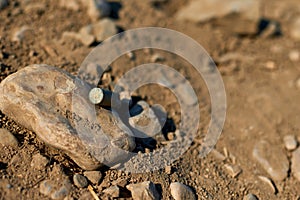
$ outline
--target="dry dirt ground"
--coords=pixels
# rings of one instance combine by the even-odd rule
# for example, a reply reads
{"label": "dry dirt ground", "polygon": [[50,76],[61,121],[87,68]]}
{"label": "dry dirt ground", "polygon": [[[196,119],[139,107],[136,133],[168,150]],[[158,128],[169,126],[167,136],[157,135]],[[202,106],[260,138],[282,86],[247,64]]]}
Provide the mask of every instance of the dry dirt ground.
{"label": "dry dirt ground", "polygon": [[[288,0],[284,1],[270,0],[263,1],[264,16],[280,22],[283,36],[265,38],[257,36],[247,37],[237,36],[224,27],[215,25],[211,22],[200,24],[189,22],[181,22],[174,19],[174,13],[189,0],[171,0],[164,3],[153,3],[141,0],[121,0],[116,2],[121,5],[116,22],[120,29],[126,30],[139,27],[156,26],[177,30],[191,37],[201,44],[215,60],[231,52],[237,53],[241,59],[232,62],[219,64],[226,90],[228,104],[226,122],[221,136],[215,148],[227,157],[221,161],[211,154],[204,158],[198,157],[199,140],[195,141],[186,153],[172,165],[172,171],[169,175],[163,170],[140,174],[130,174],[102,167],[103,179],[99,185],[93,185],[98,196],[104,198],[102,191],[111,185],[118,185],[121,189],[120,198],[132,199],[130,193],[125,186],[131,183],[136,183],[149,180],[155,183],[163,199],[171,199],[169,186],[171,182],[178,181],[191,187],[197,195],[198,199],[241,199],[250,192],[261,199],[300,199],[300,183],[292,175],[290,170],[286,179],[274,182],[278,190],[275,194],[269,185],[259,179],[260,175],[269,177],[266,171],[253,159],[252,152],[255,144],[261,139],[268,140],[275,148],[284,148],[283,137],[290,134],[300,137],[299,108],[300,92],[295,83],[300,76],[300,61],[294,62],[288,58],[291,50],[300,50],[300,44],[289,38],[289,19],[294,15],[293,5],[298,1]],[[27,65],[44,63],[58,67],[75,74],[81,63],[93,47],[86,47],[76,40],[60,41],[63,31],[77,31],[83,26],[91,22],[83,7],[76,12],[59,7],[56,1],[48,0],[17,1],[13,0],[8,7],[0,12],[0,60],[1,66],[0,81]],[[39,182],[49,178],[59,181],[65,175],[72,181],[73,173],[83,173],[83,170],[78,167],[60,151],[48,147],[36,137],[35,133],[23,128],[0,112],[0,128],[6,128],[15,135],[19,142],[18,147],[0,146],[0,199],[46,199],[49,198],[39,193]],[[206,131],[209,121],[210,101],[205,85],[201,79],[185,61],[164,52],[153,51],[151,52],[136,52],[136,59],[132,60],[124,56],[114,62],[110,73],[113,79],[119,77],[130,68],[149,61],[153,53],[158,53],[165,58],[162,63],[178,69],[190,81],[198,95],[201,109],[201,121],[198,138]],[[159,103],[165,106],[169,116],[175,123],[179,123],[180,111],[175,98],[169,91],[153,85],[138,90],[136,94],[151,104]],[[51,160],[44,170],[36,170],[31,167],[32,156],[38,152]],[[14,31],[25,25],[30,26],[31,30],[21,43],[11,41]],[[92,199],[87,189],[79,189],[74,186],[69,199]],[[242,172],[234,179],[226,170],[224,164],[234,164],[240,166]],[[284,10],[284,17],[277,15],[276,10]],[[267,67],[269,61],[274,62],[275,67],[271,69]],[[62,173],[54,173],[58,165]],[[290,152],[286,151],[287,157],[291,156]]]}

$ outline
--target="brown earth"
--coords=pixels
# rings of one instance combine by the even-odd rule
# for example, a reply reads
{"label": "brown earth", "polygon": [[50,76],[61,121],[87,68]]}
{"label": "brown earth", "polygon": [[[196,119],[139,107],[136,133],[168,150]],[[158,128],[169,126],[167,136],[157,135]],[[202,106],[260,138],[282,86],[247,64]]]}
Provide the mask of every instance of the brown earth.
{"label": "brown earth", "polygon": [[[172,165],[172,174],[168,174],[163,170],[140,174],[129,174],[102,167],[104,178],[99,187],[94,185],[95,193],[104,198],[102,191],[109,186],[116,184],[122,187],[120,197],[130,199],[130,194],[125,185],[150,180],[156,184],[163,199],[171,199],[169,187],[171,182],[178,181],[190,186],[196,193],[199,199],[241,199],[250,192],[262,199],[300,199],[300,185],[290,172],[284,181],[275,181],[278,191],[275,195],[268,185],[258,179],[259,174],[268,177],[267,173],[252,157],[253,146],[261,139],[269,140],[275,147],[284,148],[283,137],[290,134],[300,137],[299,108],[300,93],[294,83],[300,75],[299,62],[292,62],[289,58],[289,51],[300,50],[300,44],[289,37],[289,19],[298,13],[293,9],[293,5],[298,4],[297,0],[276,1],[270,0],[263,1],[264,15],[279,22],[282,28],[283,36],[263,38],[258,36],[250,37],[237,36],[225,27],[218,26],[211,22],[202,24],[175,21],[173,14],[189,0],[171,0],[164,3],[154,3],[138,0],[120,0],[119,18],[115,21],[121,29],[126,30],[139,27],[156,26],[169,28],[182,32],[199,42],[215,60],[230,52],[236,52],[242,59],[233,63],[225,63],[218,66],[222,74],[227,93],[227,116],[225,126],[216,148],[219,152],[228,152],[229,156],[222,162],[210,154],[204,160],[197,155],[200,144],[197,139],[185,154]],[[93,48],[84,46],[79,41],[60,41],[63,31],[77,31],[83,26],[91,22],[83,8],[75,12],[59,7],[57,1],[43,0],[33,0],[28,3],[13,0],[9,6],[0,12],[0,56],[1,68],[0,81],[16,71],[28,65],[43,63],[59,67],[75,75],[83,60]],[[34,133],[23,128],[0,112],[0,128],[6,128],[14,134],[20,143],[18,147],[0,146],[0,199],[47,199],[47,197],[39,193],[39,183],[48,178],[60,180],[62,173],[52,173],[55,166],[59,165],[71,181],[74,173],[84,172],[61,152],[46,146]],[[201,125],[199,131],[199,139],[204,134],[209,122],[210,101],[206,87],[202,80],[184,60],[167,53],[153,50],[152,52],[137,52],[134,62],[124,55],[112,64],[111,76],[116,79],[129,69],[140,64],[149,62],[153,54],[158,53],[166,59],[162,63],[178,69],[190,81],[198,95],[201,112]],[[151,104],[158,103],[164,105],[169,117],[173,119],[175,124],[179,124],[180,110],[175,98],[168,90],[152,85],[137,90],[136,94]],[[36,152],[45,156],[51,161],[43,171],[34,169],[30,166],[32,157]],[[22,43],[10,41],[14,31],[25,25],[32,28]],[[242,173],[233,179],[223,167],[227,163],[233,163],[241,167]],[[69,196],[74,198],[91,199],[87,189],[79,189],[75,187]],[[274,62],[276,67],[268,70],[265,64],[269,61]],[[278,16],[278,10],[283,12],[284,16]],[[285,151],[289,158],[290,152]]]}

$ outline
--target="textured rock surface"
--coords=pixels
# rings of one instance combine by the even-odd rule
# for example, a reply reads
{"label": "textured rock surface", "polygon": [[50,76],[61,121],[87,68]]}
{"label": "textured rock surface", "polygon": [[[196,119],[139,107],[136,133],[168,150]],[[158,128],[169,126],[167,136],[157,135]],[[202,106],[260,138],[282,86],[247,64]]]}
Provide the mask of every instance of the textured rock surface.
{"label": "textured rock surface", "polygon": [[155,187],[155,186],[152,182],[148,181],[140,183],[127,185],[126,188],[131,191],[132,196],[133,200],[142,200],[140,199],[147,200],[157,200],[159,199],[159,195]]}
{"label": "textured rock surface", "polygon": [[283,150],[276,146],[271,145],[270,143],[264,140],[260,140],[255,146],[253,150],[253,156],[269,174],[272,178],[273,179],[277,181],[281,181],[285,179],[287,175],[289,168],[289,162],[286,155]]}
{"label": "textured rock surface", "polygon": [[196,197],[193,191],[187,186],[183,184],[178,182],[175,182],[170,184],[171,194],[175,200],[196,200]]}
{"label": "textured rock surface", "polygon": [[94,184],[98,184],[102,178],[102,173],[99,171],[85,171],[84,174],[85,177]]}
{"label": "textured rock surface", "polygon": [[298,149],[294,151],[292,155],[291,166],[293,176],[299,181],[300,181],[300,148],[298,148]]}
{"label": "textured rock surface", "polygon": [[134,140],[127,135],[132,135],[129,130],[125,125],[121,124],[124,128],[119,128],[121,121],[112,116],[111,112],[103,109],[97,109],[95,112],[95,107],[89,103],[88,97],[89,85],[73,77],[67,73],[54,67],[46,65],[32,65],[21,70],[16,73],[11,75],[1,82],[0,87],[0,110],[20,124],[36,133],[40,139],[49,145],[62,150],[74,160],[82,169],[93,170],[101,166],[102,161],[107,161],[106,164],[117,163],[126,158],[123,150],[132,150],[135,146]]}

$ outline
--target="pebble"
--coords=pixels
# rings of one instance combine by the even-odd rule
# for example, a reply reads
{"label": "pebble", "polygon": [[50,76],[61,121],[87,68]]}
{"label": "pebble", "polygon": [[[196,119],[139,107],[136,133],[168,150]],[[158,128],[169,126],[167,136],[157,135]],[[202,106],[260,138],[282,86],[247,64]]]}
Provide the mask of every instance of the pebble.
{"label": "pebble", "polygon": [[75,185],[79,188],[84,188],[88,186],[88,182],[86,178],[82,175],[78,174],[75,174],[73,177],[73,181]]}
{"label": "pebble", "polygon": [[118,33],[118,29],[114,21],[110,19],[106,18],[101,20],[95,24],[93,26],[93,32],[95,37],[98,42],[101,42],[110,37]]}
{"label": "pebble", "polygon": [[[135,148],[135,143],[133,138],[128,135],[132,135],[129,129],[121,121],[114,117],[110,111],[103,109],[97,109],[96,113],[97,117],[93,122],[88,123],[84,122],[84,126],[91,125],[90,131],[95,130],[93,127],[101,127],[103,135],[97,133],[97,138],[93,138],[94,134],[82,135],[86,132],[81,132],[82,137],[91,137],[88,141],[95,141],[90,143],[88,147],[78,136],[77,128],[73,127],[69,120],[77,120],[77,125],[83,121],[77,116],[85,116],[92,119],[91,114],[95,111],[94,107],[89,102],[88,95],[79,95],[85,94],[90,90],[90,86],[84,82],[75,81],[76,79],[63,70],[47,65],[31,65],[20,70],[4,79],[0,84],[0,91],[4,91],[0,98],[0,110],[9,117],[16,121],[21,125],[36,133],[38,138],[50,146],[61,150],[67,154],[76,164],[85,170],[96,170],[103,164],[98,160],[106,160],[115,163],[121,162],[126,159],[126,154],[118,149],[130,151]],[[90,147],[96,152],[101,144],[106,146],[106,154],[90,154]],[[65,114],[63,114],[72,111],[74,118],[70,119]],[[81,107],[74,112],[74,107],[71,102]],[[112,130],[119,134],[112,135]],[[77,95],[72,95],[75,89]],[[30,116],[29,118],[23,116]]]}
{"label": "pebble", "polygon": [[68,40],[69,39],[75,39],[80,41],[83,45],[88,46],[89,46],[94,43],[95,39],[96,38],[92,35],[76,33],[77,32],[71,32],[65,31],[67,32],[63,32],[62,39],[64,41]]}
{"label": "pebble", "polygon": [[176,200],[196,200],[196,196],[194,192],[193,192],[191,188],[181,183],[177,182],[174,182],[170,184],[170,188],[172,197]]}
{"label": "pebble", "polygon": [[225,164],[224,166],[229,175],[233,177],[234,178],[238,176],[242,171],[242,170],[239,166],[235,165]]}
{"label": "pebble", "polygon": [[2,128],[0,130],[0,144],[4,145],[13,146],[18,146],[18,142],[14,135],[6,129]]}
{"label": "pebble", "polygon": [[277,192],[277,189],[275,185],[271,179],[267,177],[263,176],[258,176],[258,178],[269,186],[274,194],[278,193]]}
{"label": "pebble", "polygon": [[148,181],[140,183],[127,185],[126,188],[131,191],[132,196],[133,200],[142,200],[140,199],[147,200],[158,200],[160,195],[158,193],[155,186],[152,182]]}
{"label": "pebble", "polygon": [[112,186],[102,191],[104,193],[108,195],[113,198],[118,198],[120,195],[120,190],[118,186]]}
{"label": "pebble", "polygon": [[152,55],[150,60],[152,63],[161,62],[165,61],[165,58],[159,54],[154,54],[153,57]]}
{"label": "pebble", "polygon": [[13,34],[12,41],[17,42],[22,42],[24,40],[25,36],[26,33],[31,30],[28,26],[23,26]]}
{"label": "pebble", "polygon": [[292,153],[291,166],[291,170],[294,177],[300,182],[300,148],[299,148]]}
{"label": "pebble", "polygon": [[216,159],[220,161],[224,161],[226,158],[224,155],[215,149],[212,149],[211,152],[212,156]]}
{"label": "pebble", "polygon": [[1,10],[8,6],[9,1],[7,0],[0,0],[0,10]]}
{"label": "pebble", "polygon": [[111,11],[111,7],[109,3],[105,0],[81,0],[82,4],[86,6],[87,8],[87,12],[92,21],[96,21],[102,18],[107,17],[110,15]]}
{"label": "pebble", "polygon": [[267,61],[265,64],[265,68],[269,70],[272,70],[276,69],[276,65],[274,61]]}
{"label": "pebble", "polygon": [[41,182],[40,185],[40,190],[39,190],[41,194],[43,194],[47,196],[52,192],[53,188],[53,182],[52,182],[48,180],[45,180]]}
{"label": "pebble", "polygon": [[49,162],[49,160],[45,157],[40,154],[36,154],[32,157],[31,166],[31,167],[35,168],[33,169],[41,170],[45,169],[46,166]]}
{"label": "pebble", "polygon": [[85,177],[94,184],[99,184],[102,178],[102,173],[99,171],[86,171],[83,173]]}
{"label": "pebble", "polygon": [[244,196],[243,200],[258,200],[257,196],[253,194],[249,193],[251,194],[249,194],[245,196]]}
{"label": "pebble", "polygon": [[300,41],[300,16],[299,16],[295,18],[291,25],[290,30],[290,35],[294,40],[299,41]]}
{"label": "pebble", "polygon": [[295,62],[299,61],[300,57],[300,55],[299,51],[295,50],[292,50],[289,54],[289,59],[294,62]]}
{"label": "pebble", "polygon": [[170,166],[166,166],[165,169],[165,173],[169,175],[172,173],[172,167]]}
{"label": "pebble", "polygon": [[289,162],[286,155],[283,150],[280,147],[272,145],[267,141],[263,140],[260,140],[255,146],[253,150],[252,154],[254,158],[268,173],[272,178],[273,179],[277,181],[281,181],[285,179],[287,177],[289,168]]}
{"label": "pebble", "polygon": [[288,135],[284,137],[284,141],[285,147],[287,150],[291,151],[296,149],[298,144],[295,136],[293,135]]}
{"label": "pebble", "polygon": [[62,199],[66,197],[70,192],[69,188],[65,186],[60,187],[58,190],[57,190],[52,193],[51,198],[54,199]]}

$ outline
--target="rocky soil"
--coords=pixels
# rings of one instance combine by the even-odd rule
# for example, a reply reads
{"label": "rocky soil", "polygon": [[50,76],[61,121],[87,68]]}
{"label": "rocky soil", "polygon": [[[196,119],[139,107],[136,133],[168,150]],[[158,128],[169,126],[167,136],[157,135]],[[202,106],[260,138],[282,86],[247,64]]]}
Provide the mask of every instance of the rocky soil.
{"label": "rocky soil", "polygon": [[[0,137],[0,199],[149,199],[242,199],[246,200],[265,199],[300,199],[300,127],[299,123],[300,75],[300,5],[298,0],[279,1],[275,0],[231,0],[227,1],[217,0],[120,0],[114,1],[88,0],[0,0]],[[174,68],[187,78],[197,94],[201,118],[197,135],[187,152],[170,165],[162,169],[151,172],[137,173],[128,173],[102,165],[102,160],[109,159],[116,164],[123,159],[112,149],[106,158],[91,153],[77,137],[73,127],[74,123],[65,112],[70,106],[69,91],[85,91],[93,84],[111,91],[117,80],[129,70],[139,65],[151,62],[160,63]],[[187,61],[173,54],[155,49],[130,52],[114,61],[98,83],[92,74],[89,78],[90,82],[81,84],[73,82],[81,64],[90,51],[107,38],[122,31],[148,26],[169,28],[184,33],[202,45],[215,62],[222,76],[225,85],[227,97],[227,116],[222,134],[213,150],[204,158],[199,157],[201,145],[210,121],[211,102],[208,90],[203,79]],[[97,118],[93,120],[102,124],[106,136],[120,148],[142,154],[148,154],[177,138],[180,119],[180,107],[174,94],[167,89],[158,85],[148,85],[140,88],[134,92],[133,104],[132,111],[131,125],[138,122],[145,114],[135,110],[141,107],[155,115],[148,105],[161,104],[166,112],[167,120],[162,132],[155,136],[151,142],[135,139],[120,131],[108,110],[101,108],[97,108]],[[76,101],[91,106],[86,99],[79,96]],[[83,110],[80,114],[88,116],[88,110]]]}

